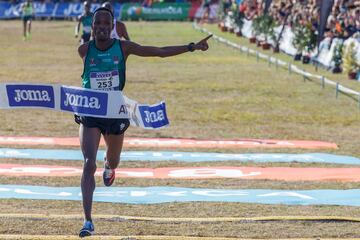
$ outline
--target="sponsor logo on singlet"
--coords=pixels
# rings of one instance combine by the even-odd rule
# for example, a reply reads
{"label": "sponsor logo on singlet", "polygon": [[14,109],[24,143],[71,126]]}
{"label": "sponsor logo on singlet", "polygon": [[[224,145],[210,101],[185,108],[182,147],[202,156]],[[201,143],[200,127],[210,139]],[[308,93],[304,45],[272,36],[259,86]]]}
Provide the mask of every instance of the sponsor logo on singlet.
{"label": "sponsor logo on singlet", "polygon": [[55,104],[54,97],[54,91],[52,86],[38,85],[7,85],[6,87],[7,91],[8,99],[10,106],[28,106],[41,107],[54,108]]}
{"label": "sponsor logo on singlet", "polygon": [[90,91],[83,89],[76,89],[61,87],[61,102],[60,106],[62,110],[68,111],[85,114],[100,115],[106,116],[107,112],[107,106],[108,96],[106,93]]}
{"label": "sponsor logo on singlet", "polygon": [[113,56],[113,60],[114,64],[115,65],[119,64],[119,57],[117,56]]}
{"label": "sponsor logo on singlet", "polygon": [[96,63],[94,58],[91,58],[90,61],[89,65],[92,67],[97,65],[96,64]]}
{"label": "sponsor logo on singlet", "polygon": [[98,53],[97,56],[100,57],[106,57],[110,56],[110,53]]}

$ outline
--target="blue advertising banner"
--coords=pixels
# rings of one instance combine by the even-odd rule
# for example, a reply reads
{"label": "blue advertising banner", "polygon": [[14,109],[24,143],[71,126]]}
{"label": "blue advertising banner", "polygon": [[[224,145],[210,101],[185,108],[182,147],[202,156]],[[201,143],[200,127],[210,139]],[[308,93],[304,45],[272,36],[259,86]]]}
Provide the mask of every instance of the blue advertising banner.
{"label": "blue advertising banner", "polygon": [[159,103],[161,104],[151,106],[141,105],[139,107],[139,111],[145,128],[158,128],[162,126],[168,125],[169,123],[166,113],[166,106],[164,102]]}
{"label": "blue advertising banner", "polygon": [[[80,15],[84,12],[84,7],[82,3],[50,3],[34,2],[35,16],[40,17],[64,18],[71,17],[76,17]],[[0,19],[10,19],[17,18],[21,17],[21,3],[17,4],[11,4],[7,2],[0,1]],[[114,14],[116,18],[119,17],[121,9],[121,4],[116,3],[113,5],[114,9]],[[102,5],[93,3],[91,6],[91,12],[95,11],[95,10]]]}
{"label": "blue advertising banner", "polygon": [[6,85],[6,89],[8,98],[9,106],[14,107],[38,107],[53,108],[55,107],[54,90],[52,86],[40,85],[21,85],[15,84],[13,85]]}
{"label": "blue advertising banner", "polygon": [[[26,84],[0,83],[0,109],[23,108],[45,108],[60,111],[70,112],[82,116],[122,119],[131,119],[130,123],[138,122],[138,124],[134,125],[145,129],[154,129],[168,126],[169,122],[167,118],[166,110],[164,102],[154,105],[137,104],[136,101],[126,98],[121,91],[109,91],[88,89],[61,85],[57,84],[46,85],[40,84]],[[137,106],[132,107],[135,102]],[[141,105],[141,110],[138,109]]]}
{"label": "blue advertising banner", "polygon": [[84,114],[88,114],[102,116],[106,116],[107,112],[108,105],[108,97],[107,93],[101,92],[88,91],[84,89],[77,89],[65,87],[61,87],[60,92],[61,92],[60,107],[61,110],[78,113]]}

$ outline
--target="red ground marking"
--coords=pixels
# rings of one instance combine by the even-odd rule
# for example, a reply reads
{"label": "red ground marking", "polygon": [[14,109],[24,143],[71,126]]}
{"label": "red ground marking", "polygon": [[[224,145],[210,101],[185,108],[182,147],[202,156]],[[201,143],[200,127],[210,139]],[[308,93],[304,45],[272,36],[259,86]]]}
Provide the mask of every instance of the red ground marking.
{"label": "red ground marking", "polygon": [[[282,140],[256,139],[221,140],[206,140],[184,139],[156,138],[125,138],[124,145],[126,147],[156,147],[179,148],[292,148],[315,149],[321,149],[325,148],[336,149],[338,148],[336,144],[327,142],[315,141]],[[8,137],[0,136],[0,144],[7,145],[49,145],[72,146],[79,146],[79,140],[77,137],[73,138],[59,138],[37,137]],[[103,139],[100,145],[104,145]]]}
{"label": "red ground marking", "polygon": [[[179,167],[177,168],[120,168],[116,170],[117,177],[126,178],[161,178],[166,179],[170,178],[183,179],[225,178],[254,179],[285,180],[283,181],[349,181],[360,182],[360,168],[297,168],[281,167],[269,168],[247,167]],[[47,176],[51,177],[58,176],[80,176],[82,172],[82,168],[62,166],[42,165],[0,164],[0,175],[11,176]],[[102,169],[98,169],[95,175],[102,176]]]}

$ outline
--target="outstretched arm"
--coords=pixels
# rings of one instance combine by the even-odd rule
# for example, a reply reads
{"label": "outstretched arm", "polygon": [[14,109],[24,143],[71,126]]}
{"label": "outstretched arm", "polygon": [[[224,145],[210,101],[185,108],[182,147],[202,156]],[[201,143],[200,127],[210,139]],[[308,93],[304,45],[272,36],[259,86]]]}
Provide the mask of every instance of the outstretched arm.
{"label": "outstretched arm", "polygon": [[187,45],[177,46],[158,47],[148,46],[142,46],[136,43],[128,41],[123,42],[124,44],[123,43],[124,49],[123,47],[125,57],[126,57],[132,54],[139,56],[148,57],[168,57],[177,55],[190,51],[200,50],[205,51],[208,49],[208,45],[207,40],[213,36],[211,35],[207,36],[207,37],[196,43],[191,43]]}

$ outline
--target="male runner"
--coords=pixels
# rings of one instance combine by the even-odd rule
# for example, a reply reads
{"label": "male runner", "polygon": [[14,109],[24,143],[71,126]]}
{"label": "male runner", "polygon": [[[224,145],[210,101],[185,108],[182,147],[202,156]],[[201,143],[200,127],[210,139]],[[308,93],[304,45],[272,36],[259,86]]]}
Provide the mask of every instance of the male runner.
{"label": "male runner", "polygon": [[33,0],[26,0],[22,6],[21,8],[23,25],[23,40],[30,40],[31,38],[31,26],[32,20],[34,17],[34,7],[32,1]]}
{"label": "male runner", "polygon": [[[112,11],[106,8],[101,7],[94,12],[92,27],[94,40],[88,42],[83,44],[78,48],[78,52],[84,63],[84,69],[82,77],[82,84],[84,88],[103,90],[122,91],[125,85],[125,64],[128,56],[135,55],[145,57],[168,57],[198,50],[206,51],[208,47],[207,41],[211,35],[196,43],[191,43],[187,45],[162,47],[143,46],[133,42],[114,39],[110,37],[113,26],[114,17]],[[129,119],[111,119],[77,116],[75,116],[75,121],[80,124],[79,133],[80,143],[84,158],[83,172],[81,180],[81,184],[83,207],[85,217],[83,226],[79,234],[80,237],[91,236],[94,232],[94,227],[91,216],[93,196],[95,185],[96,157],[101,136],[103,135],[106,145],[106,152],[104,162],[104,166],[103,179],[105,186],[111,186],[115,178],[115,170],[119,164],[124,138],[124,133],[129,125]]]}
{"label": "male runner", "polygon": [[83,33],[81,36],[80,44],[82,44],[89,41],[91,36],[91,29],[93,14],[90,10],[91,6],[91,3],[87,1],[86,1],[82,4],[84,4],[84,13],[78,17],[78,23],[75,28],[75,37],[77,38],[79,33],[80,27],[81,24],[82,26]]}

